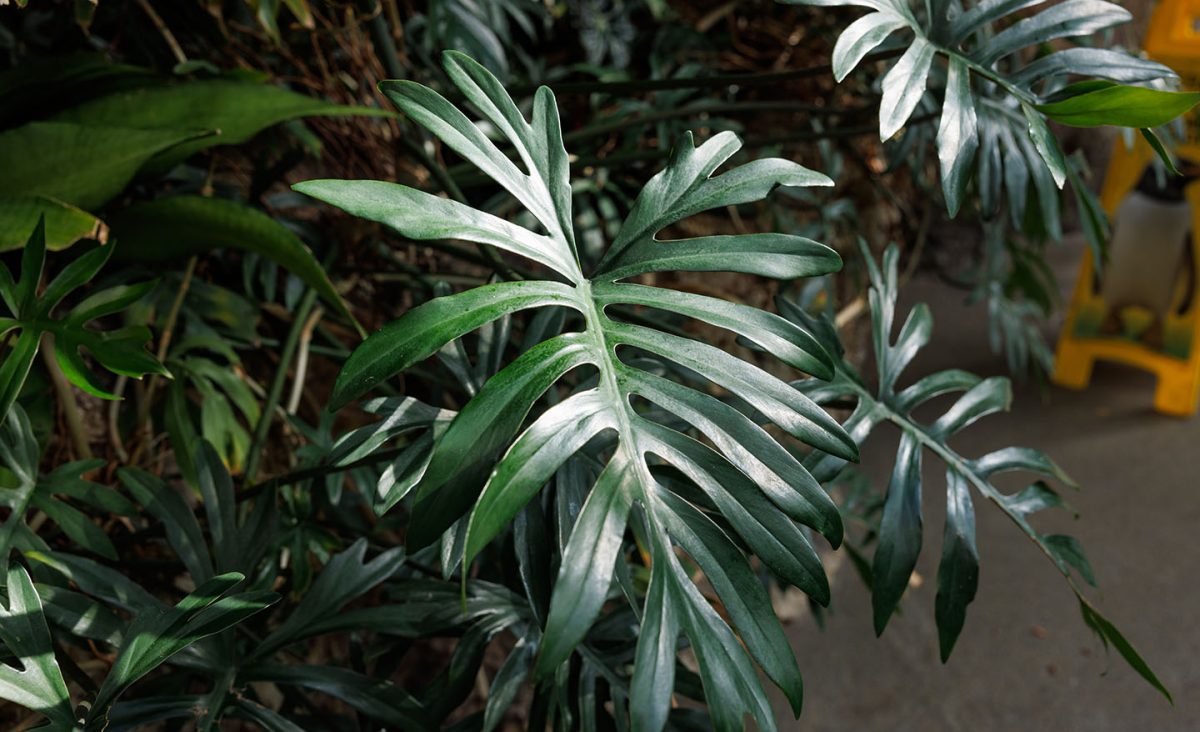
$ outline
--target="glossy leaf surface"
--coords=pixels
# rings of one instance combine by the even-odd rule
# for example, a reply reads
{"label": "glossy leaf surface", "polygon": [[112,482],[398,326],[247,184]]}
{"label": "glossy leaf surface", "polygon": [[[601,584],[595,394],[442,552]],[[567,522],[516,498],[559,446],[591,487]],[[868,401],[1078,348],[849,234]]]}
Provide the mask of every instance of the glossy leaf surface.
{"label": "glossy leaf surface", "polygon": [[[676,542],[699,553],[748,648],[750,656],[679,569],[664,570],[661,594],[652,589],[643,617],[669,615],[654,633],[644,629],[638,654],[673,665],[676,637],[683,631],[701,657],[705,689],[728,705],[717,720],[718,729],[740,728],[742,713],[751,713],[765,730],[774,724],[749,658],[754,657],[799,710],[802,686],[795,660],[781,651],[779,626],[765,593],[752,590],[752,572],[735,540],[743,541],[778,575],[826,603],[828,584],[815,551],[793,520],[817,529],[836,543],[843,529],[835,505],[795,458],[759,425],[731,406],[691,386],[652,375],[624,354],[638,350],[660,363],[673,363],[743,399],[794,438],[851,460],[857,454],[854,442],[828,414],[769,372],[698,340],[623,321],[614,311],[635,306],[668,311],[736,333],[774,352],[785,364],[817,376],[831,376],[832,357],[808,332],[772,314],[713,298],[620,282],[634,273],[672,269],[728,270],[790,276],[834,271],[841,261],[832,250],[800,237],[771,234],[659,240],[661,230],[698,212],[758,201],[778,186],[830,185],[828,178],[783,159],[758,160],[717,173],[741,146],[736,136],[723,132],[697,146],[689,134],[677,141],[666,167],[646,184],[595,273],[585,274],[574,243],[568,166],[553,96],[545,89],[538,91],[528,120],[493,75],[461,54],[447,53],[444,67],[462,95],[516,150],[512,160],[465,114],[439,94],[412,82],[387,82],[383,90],[410,119],[424,127],[506,189],[531,215],[544,234],[404,186],[371,182],[317,181],[297,185],[298,190],[390,226],[412,239],[454,238],[488,245],[544,268],[547,279],[495,283],[428,301],[369,337],[347,361],[334,389],[333,404],[339,407],[438,351],[451,340],[519,311],[558,305],[583,319],[583,331],[550,337],[499,369],[435,440],[427,468],[417,485],[408,537],[410,551],[430,545],[463,519],[467,531],[443,542],[444,561],[467,564],[501,535],[572,456],[602,445],[605,465],[566,544],[572,561],[561,564],[535,669],[542,678],[556,672],[593,625],[605,600],[633,507],[644,514],[663,562]],[[677,468],[712,504],[701,510],[653,475],[660,461]],[[651,697],[635,696],[633,717],[639,730],[659,725],[667,686],[655,681]],[[666,425],[632,403],[636,396],[674,414],[714,442],[714,449],[690,437],[686,426]],[[537,406],[544,394],[554,391],[557,403],[545,410]],[[719,529],[705,511],[728,520]],[[578,384],[578,373],[597,377]]]}

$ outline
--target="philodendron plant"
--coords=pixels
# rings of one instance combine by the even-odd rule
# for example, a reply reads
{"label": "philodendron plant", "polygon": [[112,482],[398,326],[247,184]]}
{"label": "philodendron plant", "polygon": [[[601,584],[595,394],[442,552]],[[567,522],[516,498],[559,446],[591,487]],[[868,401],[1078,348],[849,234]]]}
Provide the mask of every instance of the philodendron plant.
{"label": "philodendron plant", "polygon": [[[445,73],[485,123],[477,124],[439,93],[410,81],[385,82],[381,88],[405,114],[498,183],[531,216],[529,228],[455,201],[387,182],[318,180],[296,185],[299,191],[395,229],[409,239],[462,239],[522,257],[535,267],[535,278],[496,282],[427,301],[372,335],[350,356],[336,382],[330,408],[341,408],[480,328],[509,325],[515,312],[531,310],[521,351],[496,358],[498,367],[449,422],[411,419],[412,400],[393,401],[403,413],[381,415],[400,427],[428,429],[380,483],[380,504],[406,510],[408,551],[433,556],[446,576],[473,577],[483,557],[514,551],[535,623],[501,670],[507,689],[531,673],[536,684],[566,686],[587,677],[593,704],[599,677],[618,725],[654,731],[687,714],[673,709],[672,694],[687,692],[695,677],[680,663],[681,635],[693,657],[717,729],[741,729],[748,714],[765,731],[776,725],[753,662],[780,687],[797,715],[803,698],[800,673],[762,579],[768,574],[825,605],[830,591],[813,539],[818,533],[836,548],[844,539],[840,510],[807,467],[857,459],[855,437],[806,395],[824,380],[847,383],[836,339],[755,307],[638,281],[650,273],[734,272],[786,280],[835,273],[842,260],[830,247],[785,232],[672,238],[662,232],[700,212],[761,201],[777,186],[829,186],[829,178],[785,159],[760,159],[717,172],[740,148],[735,134],[719,133],[697,146],[689,133],[676,142],[668,163],[642,190],[618,234],[596,264],[586,267],[574,240],[569,167],[554,97],[546,87],[538,91],[528,120],[492,73],[462,54],[445,55]],[[905,489],[922,446],[937,445],[981,414],[1006,406],[1006,388],[989,385],[949,423],[904,443],[888,503],[878,565],[884,572],[879,628],[893,609],[916,554],[910,542],[914,503],[919,522],[919,490]],[[892,379],[929,331],[925,314],[906,326],[895,348],[889,342],[895,293],[877,276],[872,306],[884,330],[876,334]],[[797,372],[800,387],[672,325],[681,317],[726,330]],[[973,576],[950,582],[937,616],[951,626],[947,652],[974,591]],[[560,542],[551,558],[530,556],[528,524],[552,513]],[[961,519],[949,535],[959,556],[974,553],[973,522]],[[613,624],[633,624],[637,646],[625,657],[612,648]],[[961,506],[967,483],[954,479],[951,494]],[[972,573],[973,563],[954,560],[951,571]],[[506,154],[484,130],[510,144],[516,156]],[[1127,656],[1149,679],[1154,677],[1131,650]],[[948,387],[969,388],[977,382],[960,378]]]}

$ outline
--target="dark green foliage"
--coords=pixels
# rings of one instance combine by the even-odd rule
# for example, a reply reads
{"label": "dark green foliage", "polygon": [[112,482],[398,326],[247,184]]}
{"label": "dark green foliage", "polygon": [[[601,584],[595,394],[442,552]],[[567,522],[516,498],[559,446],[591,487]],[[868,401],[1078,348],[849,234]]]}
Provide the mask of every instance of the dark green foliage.
{"label": "dark green foliage", "polygon": [[[531,348],[485,383],[438,438],[416,492],[408,543],[414,551],[432,543],[469,513],[462,544],[451,549],[448,569],[472,562],[580,449],[604,466],[571,532],[551,602],[537,668],[544,677],[565,661],[600,613],[633,504],[645,514],[657,580],[669,589],[648,595],[645,615],[670,614],[669,626],[683,631],[708,663],[702,674],[709,692],[729,701],[722,729],[739,725],[743,711],[770,729],[770,711],[741,647],[700,597],[670,550],[673,538],[705,569],[755,658],[800,709],[799,673],[766,597],[742,555],[712,520],[651,475],[661,460],[686,474],[768,567],[825,603],[829,590],[817,556],[789,517],[840,541],[840,518],[828,497],[790,454],[745,416],[710,396],[617,359],[626,347],[689,369],[751,403],[795,438],[847,458],[855,456],[853,443],[827,415],[762,370],[699,342],[614,319],[605,312],[620,305],[641,305],[683,314],[735,332],[769,349],[792,367],[828,376],[830,359],[810,335],[771,314],[705,297],[616,281],[641,272],[666,269],[775,271],[776,275],[822,274],[841,264],[833,252],[805,239],[774,234],[658,241],[655,234],[676,221],[706,209],[756,200],[777,185],[827,184],[825,177],[783,160],[764,160],[712,175],[740,146],[732,135],[721,134],[696,149],[688,135],[678,142],[667,168],[646,185],[595,275],[586,278],[575,253],[566,163],[554,100],[547,90],[539,92],[531,125],[492,75],[463,55],[447,54],[446,69],[463,94],[493,125],[505,131],[529,173],[528,179],[459,111],[425,87],[402,82],[387,89],[400,108],[490,175],[532,213],[548,233],[543,236],[475,210],[401,186],[370,182],[319,181],[301,184],[298,190],[388,224],[410,238],[455,238],[498,246],[533,260],[566,281],[502,282],[430,301],[373,335],[346,361],[332,400],[337,407],[440,350],[447,342],[515,311],[557,305],[577,312],[585,330],[553,336]],[[598,383],[574,388],[522,430],[525,414],[556,382],[583,365],[598,373]],[[634,394],[682,418],[717,444],[716,451],[632,408]],[[634,707],[635,718],[665,704],[671,686]],[[665,633],[661,642],[674,648],[675,636]]]}
{"label": "dark green foliage", "polygon": [[[1010,403],[1008,380],[948,370],[904,386],[900,376],[931,336],[932,316],[918,305],[896,331],[897,252],[889,247],[881,268],[865,250],[876,374],[859,375],[830,322],[780,296],[777,316],[744,292],[724,292],[723,272],[773,279],[771,287],[831,306],[850,291],[834,280],[872,202],[849,182],[861,166],[882,198],[913,197],[983,225],[986,234],[965,282],[989,307],[993,337],[1016,373],[1048,360],[1037,324],[1056,304],[1042,244],[1063,234],[1060,188],[1069,180],[1094,252],[1102,254],[1108,223],[1086,185],[1086,161],[1063,155],[1048,123],[1137,126],[1166,161],[1172,137],[1153,130],[1193,106],[1196,97],[1166,90],[1166,67],[1108,49],[1048,44],[1110,28],[1129,14],[1101,0],[1068,0],[1031,15],[1031,3],[928,4],[850,0],[872,11],[843,31],[831,58],[837,93],[822,66],[724,75],[705,67],[750,11],[730,4],[713,15],[658,1],[438,0],[393,28],[389,3],[311,4],[303,0],[157,4],[163,17],[106,18],[107,0],[77,18],[22,30],[12,57],[81,37],[108,54],[172,71],[169,76],[84,53],[50,63],[26,57],[0,78],[0,159],[14,161],[0,185],[0,254],[21,267],[18,280],[0,263],[0,464],[0,698],[44,716],[50,730],[134,730],[164,724],[210,731],[244,723],[265,729],[499,729],[518,720],[530,729],[776,729],[763,678],[779,686],[796,716],[804,703],[800,666],[771,600],[775,586],[799,588],[819,614],[831,595],[821,558],[842,547],[871,588],[877,633],[900,604],[921,551],[924,500],[942,500],[921,478],[928,455],[945,465],[945,510],[934,609],[943,661],[951,654],[980,581],[975,499],[993,503],[1057,566],[1079,599],[1085,623],[1159,691],[1167,689],[1075,583],[1097,584],[1079,541],[1033,528],[1036,511],[1069,507],[1050,483],[1071,483],[1040,451],[1009,447],[972,460],[948,446],[954,434]],[[92,401],[60,387],[51,400],[34,354],[50,334],[64,374],[89,395],[135,397],[103,414],[104,441],[71,422]],[[876,426],[888,422],[903,435],[889,483],[875,486],[847,466]],[[839,17],[822,11],[758,7],[829,34]],[[946,393],[958,399],[933,422],[915,420],[913,410]],[[1013,470],[1035,478],[1017,494],[1001,493],[992,477]],[[849,145],[846,138],[872,136],[876,102],[884,147]],[[393,180],[316,180],[284,186],[312,173]],[[785,63],[813,63],[808,35]],[[359,344],[357,317],[379,328]],[[393,78],[371,93],[377,66]],[[153,329],[161,363],[143,348]],[[812,98],[782,98],[812,82]],[[311,204],[327,201],[366,223]],[[75,440],[56,434],[60,413]]]}

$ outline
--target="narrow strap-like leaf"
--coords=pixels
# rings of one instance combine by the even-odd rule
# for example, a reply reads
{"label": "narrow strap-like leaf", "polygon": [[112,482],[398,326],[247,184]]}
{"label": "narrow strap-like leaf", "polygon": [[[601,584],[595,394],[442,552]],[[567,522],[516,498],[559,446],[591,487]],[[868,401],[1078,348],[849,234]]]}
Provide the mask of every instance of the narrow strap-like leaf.
{"label": "narrow strap-like leaf", "polygon": [[34,306],[44,267],[46,249],[45,218],[41,217],[22,252],[20,278],[13,288],[13,299],[17,302],[13,314],[24,319],[34,315]]}
{"label": "narrow strap-like leaf", "polygon": [[501,723],[525,681],[538,653],[538,636],[535,631],[521,638],[512,649],[494,677],[488,693],[487,703],[484,711],[483,732],[491,732]]}
{"label": "narrow strap-like leaf", "polygon": [[952,217],[956,215],[962,204],[974,163],[975,153],[978,147],[977,118],[970,87],[970,72],[966,64],[960,57],[952,56],[949,63],[945,100],[937,137],[938,151],[943,189],[948,211]]}
{"label": "narrow strap-like leaf", "polygon": [[1042,79],[1058,76],[1081,76],[1107,79],[1121,83],[1134,83],[1175,77],[1176,73],[1167,66],[1120,51],[1102,48],[1074,47],[1048,54],[1033,61],[1012,76],[1013,83],[1026,89]]}
{"label": "narrow strap-like leaf", "polygon": [[119,285],[93,293],[73,307],[64,321],[74,326],[81,326],[92,320],[116,313],[139,300],[152,290],[158,283],[154,280],[132,285]]}
{"label": "narrow strap-like leaf", "polygon": [[1006,509],[1023,517],[1039,511],[1051,508],[1064,508],[1068,507],[1059,494],[1042,481],[1036,481],[1019,492],[1010,496],[1004,496],[1002,500]]}
{"label": "narrow strap-like leaf", "polygon": [[112,254],[112,247],[101,246],[71,261],[63,269],[47,286],[38,301],[37,316],[43,318],[47,317],[56,305],[68,294],[94,278]]}
{"label": "narrow strap-like leaf", "polygon": [[26,552],[26,557],[50,568],[75,584],[82,592],[100,599],[113,606],[136,616],[157,609],[166,608],[165,604],[120,572],[83,557],[57,552]]}
{"label": "narrow strap-like leaf", "polygon": [[467,535],[464,563],[470,563],[478,552],[498,534],[568,458],[600,433],[615,426],[609,404],[598,390],[590,390],[573,395],[543,413],[516,441],[496,466],[471,515]]}
{"label": "narrow strap-like leaf", "polygon": [[974,599],[978,583],[979,560],[975,537],[975,517],[967,480],[953,469],[948,469],[946,515],[940,564],[938,569],[935,605],[935,618],[938,629],[940,654],[943,664],[948,659],[965,622],[967,605]]}
{"label": "narrow strap-like leaf", "polygon": [[931,433],[940,437],[949,437],[979,419],[990,414],[1007,410],[1011,402],[1011,385],[1007,378],[999,377],[992,377],[982,381],[963,394],[947,412],[935,422],[930,429]]}
{"label": "narrow strap-like leaf", "polygon": [[799,716],[803,698],[803,686],[798,664],[773,608],[768,594],[743,554],[712,520],[690,504],[666,490],[660,490],[659,494],[666,508],[660,515],[668,531],[687,554],[699,564],[707,579],[713,586],[738,630],[743,642],[766,673],[780,688],[788,699],[794,714]]}
{"label": "narrow strap-like leaf", "polygon": [[741,147],[741,141],[731,133],[722,131],[697,148],[693,147],[691,133],[685,133],[673,148],[671,161],[666,168],[649,181],[637,198],[616,239],[600,263],[601,271],[619,258],[628,247],[655,234],[666,226],[702,211],[761,200],[776,186],[828,186],[833,184],[828,177],[785,159],[762,159],[738,167],[715,177],[708,177]]}
{"label": "narrow strap-like leaf", "polygon": [[897,394],[895,398],[895,403],[900,412],[907,413],[916,407],[936,397],[949,393],[968,390],[980,382],[981,378],[964,370],[952,369],[931,374],[922,378]]}
{"label": "narrow strap-like leaf", "polygon": [[911,310],[896,339],[895,345],[886,348],[884,358],[880,359],[880,371],[879,375],[882,391],[890,392],[899,376],[921,349],[927,345],[932,335],[932,317],[928,308],[924,303],[920,303]]}
{"label": "narrow strap-like leaf", "polygon": [[629,247],[622,256],[613,261],[610,268],[599,273],[607,280],[615,280],[651,272],[676,271],[707,272],[737,272],[783,280],[824,275],[841,270],[841,257],[829,247],[806,238],[789,234],[762,233],[743,235],[720,235],[664,241],[643,239]]}
{"label": "narrow strap-like leaf", "polygon": [[1074,481],[1053,461],[1041,451],[1023,447],[1008,447],[994,451],[971,462],[975,472],[987,478],[1000,473],[1014,471],[1024,471],[1052,477],[1068,486],[1075,486]]}
{"label": "narrow strap-like leaf", "polygon": [[544,265],[572,280],[578,279],[578,266],[572,261],[570,252],[550,238],[461,203],[397,184],[379,181],[310,180],[293,186],[296,191],[339,207],[354,215],[383,223],[409,238],[420,240],[456,239],[489,245],[513,253]]}
{"label": "narrow strap-like leaf", "polygon": [[755,481],[767,496],[791,518],[811,526],[827,537],[834,546],[840,544],[843,530],[840,512],[827,493],[792,455],[758,425],[741,413],[718,399],[652,374],[628,368],[622,375],[629,389],[688,421],[711,441],[728,460],[746,474],[755,476]]}
{"label": "narrow strap-like leaf", "polygon": [[602,305],[617,303],[646,306],[669,311],[729,330],[753,342],[788,365],[825,380],[833,377],[833,359],[814,337],[799,327],[777,315],[760,309],[707,296],[635,284],[602,284],[594,286],[593,297]]}
{"label": "narrow strap-like leaf", "polygon": [[775,717],[749,658],[742,644],[709,603],[689,580],[675,556],[667,557],[676,589],[676,597],[681,610],[681,626],[692,644],[707,698],[720,700],[718,704],[710,705],[709,709],[715,732],[742,732],[745,728],[745,715],[750,714],[761,732],[776,732]]}
{"label": "narrow strap-like leaf", "polygon": [[482,286],[459,294],[434,299],[415,308],[370,336],[352,353],[338,376],[330,402],[330,409],[338,409],[384,380],[433,354],[446,343],[508,313],[530,308],[557,305],[576,308],[573,288],[558,283],[538,281],[516,281]]}
{"label": "narrow strap-like leaf", "polygon": [[693,370],[745,400],[778,426],[807,444],[849,459],[856,459],[857,446],[836,421],[803,394],[768,373],[717,348],[684,338],[630,325],[613,326],[609,332],[619,340],[646,350]]}
{"label": "narrow strap-like leaf", "polygon": [[997,34],[984,45],[976,55],[978,61],[985,66],[989,66],[997,60],[1025,48],[1061,38],[1084,36],[1129,21],[1132,17],[1131,13],[1117,5],[1101,0],[1065,0],[1033,16],[1020,20]]}
{"label": "narrow strap-like leaf", "polygon": [[37,330],[25,329],[20,334],[10,350],[5,354],[3,362],[0,362],[0,420],[5,418],[18,396],[38,351],[41,335]]}
{"label": "narrow strap-like leaf", "polygon": [[208,529],[212,538],[216,571],[228,572],[238,568],[242,560],[236,511],[237,503],[231,479],[218,453],[207,441],[201,441],[195,451],[199,486],[208,520]]}
{"label": "narrow strap-like leaf", "polygon": [[537,673],[542,677],[557,668],[584,637],[600,612],[612,582],[613,568],[622,547],[626,519],[632,503],[628,483],[632,466],[622,447],[606,466],[597,479],[577,518],[564,550],[551,601]]}
{"label": "narrow strap-like leaf", "polygon": [[[1028,124],[1029,136],[1042,160],[1052,176],[1056,187],[1062,189],[1066,176],[1066,161],[1056,139],[1052,135],[1044,118],[1032,107],[1026,104],[1022,104],[1022,110]],[[1035,166],[1035,170],[1042,170],[1041,166]]]}
{"label": "narrow strap-like leaf", "polygon": [[979,29],[986,28],[995,21],[1024,9],[1042,4],[1046,0],[982,0],[961,14],[951,22],[949,37],[950,42],[955,44],[960,42]]}
{"label": "narrow strap-like leaf", "polygon": [[902,436],[887,494],[872,569],[873,582],[872,599],[875,633],[881,635],[907,586],[919,555],[922,541],[921,480],[921,445],[911,433],[905,432]]}
{"label": "narrow strap-like leaf", "polygon": [[894,136],[909,119],[925,92],[927,79],[935,51],[935,47],[918,35],[904,54],[882,79],[882,96],[880,104],[880,139],[885,141]]}
{"label": "narrow strap-like leaf", "polygon": [[832,55],[832,67],[835,80],[840,83],[850,74],[863,58],[894,32],[908,26],[905,19],[889,12],[884,11],[871,13],[858,19],[843,30],[836,43]]}
{"label": "narrow strap-like leaf", "polygon": [[665,728],[674,689],[676,654],[679,631],[679,619],[677,615],[677,593],[673,591],[670,570],[667,565],[670,549],[656,547],[642,618],[638,634],[630,696],[630,713],[632,720],[632,729],[636,732],[656,732]]}
{"label": "narrow strap-like leaf", "polygon": [[799,588],[823,606],[829,602],[829,585],[819,558],[802,531],[785,516],[775,510],[750,479],[710,448],[691,438],[658,425],[643,421],[641,425],[646,450],[668,461],[682,472],[703,491],[757,556],[780,577]]}
{"label": "narrow strap-like leaf", "polygon": [[533,404],[568,371],[590,362],[595,358],[590,339],[579,333],[568,333],[546,340],[527,351],[486,382],[481,389],[454,418],[437,442],[426,475],[421,495],[429,495],[439,486],[477,461],[474,455],[489,463],[518,431]]}
{"label": "narrow strap-like leaf", "polygon": [[415,509],[423,520],[409,531],[409,545],[414,549],[433,541],[470,507],[490,475],[497,460],[520,429],[532,405],[564,374],[594,358],[589,339],[580,334],[564,334],[535,346],[495,375],[466,406],[439,437],[421,474]]}

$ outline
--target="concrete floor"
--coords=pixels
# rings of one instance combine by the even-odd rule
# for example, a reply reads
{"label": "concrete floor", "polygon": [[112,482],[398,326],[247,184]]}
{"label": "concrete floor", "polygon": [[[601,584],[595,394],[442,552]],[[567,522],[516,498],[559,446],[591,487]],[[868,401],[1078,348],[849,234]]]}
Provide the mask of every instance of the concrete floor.
{"label": "concrete floor", "polygon": [[[979,591],[949,664],[939,663],[933,609],[944,512],[943,466],[926,454],[924,488],[925,540],[917,572],[924,581],[909,591],[881,640],[872,633],[869,593],[847,562],[833,572],[833,602],[824,632],[806,617],[788,628],[806,680],[803,720],[792,723],[784,705],[776,705],[783,729],[811,732],[853,730],[857,732],[1050,730],[1072,732],[1200,730],[1200,588],[1196,581],[1200,534],[1200,421],[1161,417],[1150,410],[1154,379],[1131,369],[1101,364],[1085,392],[1017,387],[1012,413],[990,417],[963,431],[954,444],[963,455],[976,456],[1010,444],[1043,448],[1081,484],[1082,491],[1066,497],[1082,513],[1079,521],[1061,510],[1036,514],[1032,523],[1044,533],[1068,533],[1082,540],[1099,581],[1098,605],[1144,656],[1176,698],[1174,708],[1130,670],[1114,651],[1110,657],[1082,622],[1075,599],[1057,571],[999,511],[983,500],[975,499],[981,570]],[[906,300],[929,302],[935,315],[934,340],[903,383],[934,370],[956,365],[986,375],[1005,373],[1003,363],[988,349],[985,312],[979,307],[964,307],[963,294],[919,276],[908,289]],[[863,468],[877,485],[886,485],[896,439],[890,428],[867,447]],[[1079,242],[1055,254],[1065,287],[1072,283]]]}

